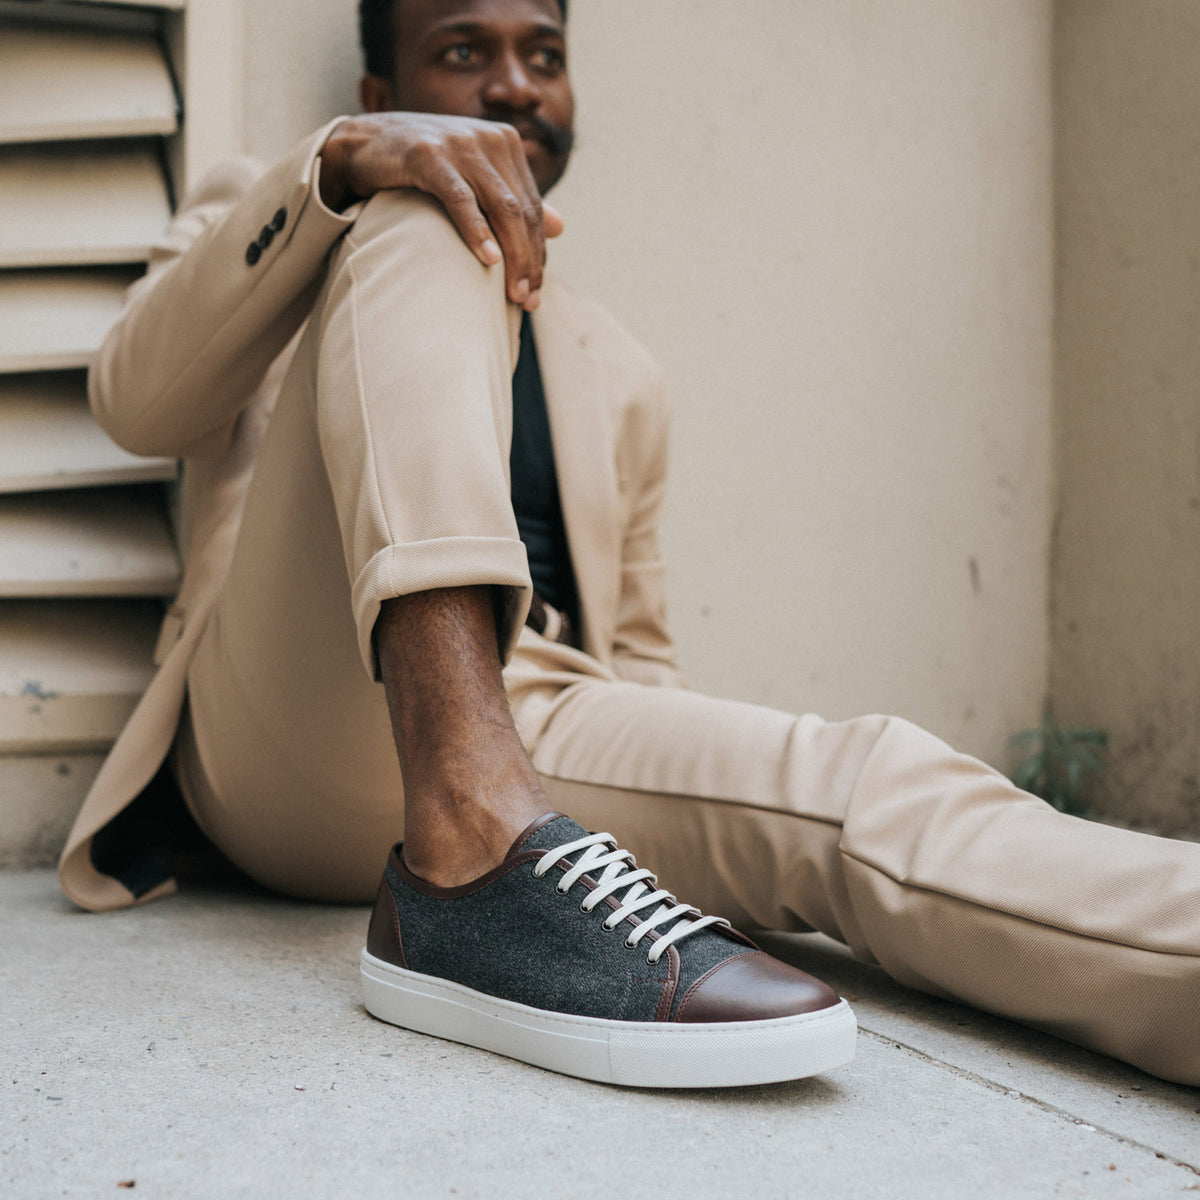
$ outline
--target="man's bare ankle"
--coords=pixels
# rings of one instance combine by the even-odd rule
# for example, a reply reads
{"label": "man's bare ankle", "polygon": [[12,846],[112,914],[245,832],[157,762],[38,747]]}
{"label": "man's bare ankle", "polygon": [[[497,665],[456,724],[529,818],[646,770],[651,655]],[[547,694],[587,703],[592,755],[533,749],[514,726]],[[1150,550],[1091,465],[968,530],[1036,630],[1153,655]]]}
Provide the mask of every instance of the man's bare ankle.
{"label": "man's bare ankle", "polygon": [[485,804],[459,801],[434,805],[427,802],[418,806],[418,814],[409,813],[406,823],[403,857],[408,869],[427,882],[439,887],[455,887],[471,882],[501,864],[516,839],[527,826],[553,808],[539,789],[525,797],[509,796]]}

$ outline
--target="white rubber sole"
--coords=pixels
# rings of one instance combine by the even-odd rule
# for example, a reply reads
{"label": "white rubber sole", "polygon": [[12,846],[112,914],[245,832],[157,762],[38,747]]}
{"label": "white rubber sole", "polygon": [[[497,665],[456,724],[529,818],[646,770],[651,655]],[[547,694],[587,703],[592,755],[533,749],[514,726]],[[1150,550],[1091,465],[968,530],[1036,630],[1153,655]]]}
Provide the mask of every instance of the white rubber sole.
{"label": "white rubber sole", "polygon": [[363,951],[361,958],[364,1005],[372,1015],[391,1024],[484,1049],[560,1073],[594,1081],[638,1087],[687,1088],[751,1085],[803,1078],[842,1066],[854,1057],[857,1021],[846,1001],[819,1012],[769,1020],[705,1024],[612,1021],[551,1012],[486,995],[461,985],[394,966]]}

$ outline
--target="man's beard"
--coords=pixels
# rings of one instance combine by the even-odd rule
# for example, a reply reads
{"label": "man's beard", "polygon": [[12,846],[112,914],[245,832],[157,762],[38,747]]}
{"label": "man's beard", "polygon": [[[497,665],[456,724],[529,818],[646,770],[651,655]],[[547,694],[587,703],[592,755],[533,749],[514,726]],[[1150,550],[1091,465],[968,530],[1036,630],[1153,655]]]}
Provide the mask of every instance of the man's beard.
{"label": "man's beard", "polygon": [[522,136],[529,136],[543,145],[552,158],[565,160],[573,149],[575,138],[573,130],[568,127],[560,127],[535,114],[519,114],[515,112],[493,112],[488,114],[488,119],[513,125]]}
{"label": "man's beard", "polygon": [[541,141],[552,157],[556,159],[565,159],[572,151],[575,139],[573,129],[557,126],[535,114],[521,118],[522,123],[529,127],[537,140]]}

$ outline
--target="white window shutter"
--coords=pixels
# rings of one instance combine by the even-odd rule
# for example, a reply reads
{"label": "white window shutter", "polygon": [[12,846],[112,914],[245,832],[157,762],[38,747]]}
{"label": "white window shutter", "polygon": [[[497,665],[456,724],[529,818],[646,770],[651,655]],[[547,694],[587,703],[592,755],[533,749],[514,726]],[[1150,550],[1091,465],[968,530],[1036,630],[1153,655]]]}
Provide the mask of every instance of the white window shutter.
{"label": "white window shutter", "polygon": [[174,85],[155,32],[82,26],[39,20],[35,10],[29,22],[9,17],[0,44],[0,143],[23,143],[88,138],[134,137],[172,134],[176,131],[178,118]]}
{"label": "white window shutter", "polygon": [[83,376],[74,372],[46,372],[33,374],[0,376],[0,494],[174,480],[177,465],[173,459],[140,457],[126,452],[110,440],[93,420],[87,403]]}
{"label": "white window shutter", "polygon": [[[168,192],[157,147],[153,141],[132,141],[43,144],[9,147],[0,154],[0,268],[119,264],[144,260],[152,243],[159,236],[170,215]],[[37,204],[28,203],[31,196],[37,196]]]}
{"label": "white window shutter", "polygon": [[237,150],[228,137],[241,115],[223,111],[188,57],[193,39],[226,50],[230,62],[213,62],[212,75],[226,81],[237,70],[238,0],[197,0],[195,14],[180,0],[124,0],[118,5],[77,0],[0,0],[0,866],[51,861],[103,757],[152,676],[152,653],[165,606],[177,587],[180,573],[166,490],[178,471],[174,460],[138,457],[116,447],[96,425],[86,405],[86,370],[169,217],[173,192],[167,163],[182,177],[192,165],[181,73],[219,128],[196,138],[207,158]]}

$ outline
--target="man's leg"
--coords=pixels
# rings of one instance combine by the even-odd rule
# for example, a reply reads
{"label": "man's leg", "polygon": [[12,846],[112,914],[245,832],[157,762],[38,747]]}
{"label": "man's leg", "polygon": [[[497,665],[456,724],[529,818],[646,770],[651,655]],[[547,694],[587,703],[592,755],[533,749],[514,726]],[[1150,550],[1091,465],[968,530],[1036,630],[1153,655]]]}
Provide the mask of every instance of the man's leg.
{"label": "man's leg", "polygon": [[[507,491],[515,324],[496,273],[489,283],[446,223],[423,202],[384,196],[372,201],[339,256],[300,346],[261,447],[227,584],[190,667],[190,716],[178,754],[182,784],[201,825],[225,852],[259,880],[286,891],[327,898],[361,898],[384,869],[363,955],[364,1003],[383,1020],[481,1046],[585,1078],[652,1086],[716,1086],[801,1077],[845,1063],[854,1052],[854,1016],[833,991],[653,886],[627,853],[548,808],[511,719],[500,669],[503,647],[518,635],[529,574]],[[386,854],[404,822],[406,846]]]}
{"label": "man's leg", "polygon": [[449,888],[471,881],[499,864],[521,831],[551,807],[515,730],[503,684],[496,639],[495,608],[487,587],[429,590],[384,602],[374,634],[404,785],[404,856],[409,869],[430,883]]}
{"label": "man's leg", "polygon": [[586,679],[554,695],[523,670],[521,653],[509,673],[519,721],[540,713],[527,735],[548,796],[590,828],[609,830],[658,872],[665,885],[744,927],[823,931],[911,986],[1021,1020],[1178,1081],[1200,1084],[1200,845],[1142,835],[1065,816],[1014,788],[1003,776],[902,719],[872,716],[836,724],[679,691]]}
{"label": "man's leg", "polygon": [[[485,271],[463,248],[443,214],[421,197],[389,193],[372,200],[335,261],[289,372],[260,448],[227,581],[189,671],[189,719],[179,743],[182,783],[203,828],[242,869],[274,888],[329,899],[365,899],[373,894],[388,847],[403,836],[407,793],[413,793],[413,854],[435,875],[453,874],[479,855],[503,856],[515,834],[546,806],[507,717],[500,677],[500,642],[519,624],[528,574],[508,495],[506,472],[517,315],[506,307],[500,270]],[[397,748],[406,760],[402,782]]]}

